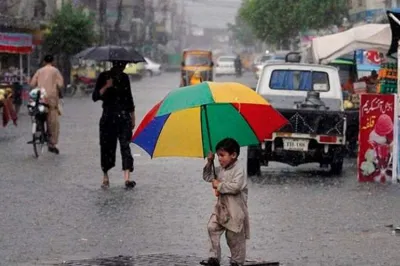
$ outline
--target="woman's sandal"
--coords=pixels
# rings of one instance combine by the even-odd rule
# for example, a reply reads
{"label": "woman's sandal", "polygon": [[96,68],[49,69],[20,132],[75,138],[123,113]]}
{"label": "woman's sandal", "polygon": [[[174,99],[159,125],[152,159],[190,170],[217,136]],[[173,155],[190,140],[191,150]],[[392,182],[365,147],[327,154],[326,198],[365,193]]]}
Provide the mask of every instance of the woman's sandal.
{"label": "woman's sandal", "polygon": [[103,180],[103,182],[101,186],[101,188],[106,189],[110,187],[110,185],[109,180]]}
{"label": "woman's sandal", "polygon": [[136,182],[134,181],[126,180],[125,182],[125,186],[127,189],[131,189],[135,187],[136,186]]}

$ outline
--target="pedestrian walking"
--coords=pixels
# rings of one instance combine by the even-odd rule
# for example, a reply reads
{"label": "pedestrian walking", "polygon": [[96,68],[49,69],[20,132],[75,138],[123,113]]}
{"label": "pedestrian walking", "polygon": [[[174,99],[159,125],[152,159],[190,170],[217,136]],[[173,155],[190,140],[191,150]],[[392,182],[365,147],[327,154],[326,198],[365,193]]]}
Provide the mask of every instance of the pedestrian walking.
{"label": "pedestrian walking", "polygon": [[122,170],[124,171],[125,187],[132,188],[137,184],[130,180],[130,174],[134,169],[134,163],[130,148],[132,132],[135,127],[135,107],[131,90],[129,76],[123,72],[127,63],[119,61],[114,61],[111,70],[100,73],[98,77],[92,97],[94,102],[101,100],[102,102],[103,112],[99,123],[100,131],[100,140],[101,166],[103,173],[103,177],[102,188],[108,188],[110,183],[108,172],[115,166],[117,142],[119,141],[122,160]]}
{"label": "pedestrian walking", "polygon": [[231,138],[225,138],[216,145],[216,150],[220,166],[215,168],[215,176],[214,173],[214,154],[210,152],[207,158],[207,163],[203,170],[203,179],[208,182],[211,182],[217,197],[217,201],[207,226],[211,245],[210,250],[210,257],[206,260],[199,263],[203,265],[219,266],[221,259],[221,252],[220,241],[221,235],[225,232],[227,243],[231,252],[231,266],[244,265],[246,254],[246,239],[249,239],[250,230],[247,203],[248,192],[247,185],[247,175],[243,167],[238,161],[238,157],[240,152],[240,147],[237,141]]}
{"label": "pedestrian walking", "polygon": [[45,89],[47,96],[47,103],[49,106],[49,110],[47,116],[47,125],[49,137],[48,148],[51,153],[59,154],[59,150],[57,146],[59,137],[60,126],[59,125],[59,117],[60,113],[59,106],[60,102],[61,90],[63,88],[64,84],[63,78],[60,72],[57,68],[53,66],[54,59],[52,55],[46,55],[44,59],[44,66],[36,71],[30,83],[30,87],[39,87]]}

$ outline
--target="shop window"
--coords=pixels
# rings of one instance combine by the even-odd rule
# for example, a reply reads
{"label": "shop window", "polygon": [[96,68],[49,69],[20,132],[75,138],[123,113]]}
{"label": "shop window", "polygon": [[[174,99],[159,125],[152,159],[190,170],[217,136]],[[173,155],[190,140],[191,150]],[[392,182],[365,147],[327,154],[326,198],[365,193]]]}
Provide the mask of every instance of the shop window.
{"label": "shop window", "polygon": [[46,4],[44,0],[36,0],[34,7],[34,17],[38,18],[44,18],[46,14]]}
{"label": "shop window", "polygon": [[349,9],[353,8],[353,1],[351,0],[347,0],[347,4],[348,8],[351,8]]}

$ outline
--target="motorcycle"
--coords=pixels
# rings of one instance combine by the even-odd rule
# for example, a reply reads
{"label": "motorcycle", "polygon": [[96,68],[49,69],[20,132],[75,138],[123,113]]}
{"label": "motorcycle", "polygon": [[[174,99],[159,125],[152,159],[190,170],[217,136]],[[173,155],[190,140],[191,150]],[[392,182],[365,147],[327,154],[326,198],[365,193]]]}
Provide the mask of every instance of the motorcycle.
{"label": "motorcycle", "polygon": [[65,90],[65,96],[70,97],[74,96],[78,90],[85,94],[89,94],[93,92],[95,87],[96,81],[96,79],[85,77],[84,76],[74,75],[73,78],[72,83],[68,85],[67,86]]}

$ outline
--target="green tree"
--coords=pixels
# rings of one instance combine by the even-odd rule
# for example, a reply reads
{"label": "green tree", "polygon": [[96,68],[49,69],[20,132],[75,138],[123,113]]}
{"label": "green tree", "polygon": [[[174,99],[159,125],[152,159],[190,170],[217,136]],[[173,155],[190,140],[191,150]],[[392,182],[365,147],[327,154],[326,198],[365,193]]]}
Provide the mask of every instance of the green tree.
{"label": "green tree", "polygon": [[269,43],[279,43],[286,42],[297,36],[299,31],[311,29],[322,29],[336,24],[341,24],[342,19],[347,13],[347,0],[267,0],[244,0],[239,12],[240,17],[249,24],[258,38]]}
{"label": "green tree", "polygon": [[71,66],[70,60],[71,56],[92,45],[96,38],[94,31],[94,17],[86,12],[83,7],[78,6],[74,6],[71,2],[67,1],[55,14],[52,19],[49,26],[49,30],[45,37],[44,44],[44,50],[48,53],[50,53],[57,57],[60,64],[63,75],[67,82],[69,82]]}

